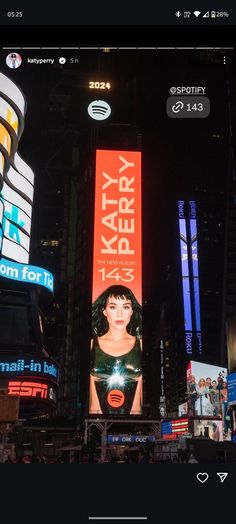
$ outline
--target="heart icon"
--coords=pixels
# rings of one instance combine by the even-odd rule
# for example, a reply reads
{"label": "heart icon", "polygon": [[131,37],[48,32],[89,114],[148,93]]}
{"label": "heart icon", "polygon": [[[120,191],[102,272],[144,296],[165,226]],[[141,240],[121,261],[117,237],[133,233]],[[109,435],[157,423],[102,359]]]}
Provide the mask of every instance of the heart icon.
{"label": "heart icon", "polygon": [[197,474],[197,478],[199,482],[204,483],[208,480],[209,476],[208,473],[204,472],[205,473],[201,473],[201,472]]}

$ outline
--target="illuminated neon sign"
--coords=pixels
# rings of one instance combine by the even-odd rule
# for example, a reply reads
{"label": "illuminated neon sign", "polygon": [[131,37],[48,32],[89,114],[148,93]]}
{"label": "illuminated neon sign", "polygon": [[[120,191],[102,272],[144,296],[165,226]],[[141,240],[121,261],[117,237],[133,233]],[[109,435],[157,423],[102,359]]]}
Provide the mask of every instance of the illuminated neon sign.
{"label": "illuminated neon sign", "polygon": [[26,103],[22,94],[18,87],[4,74],[0,73],[0,117],[1,119],[0,128],[0,190],[1,188],[0,199],[3,204],[3,216],[1,221],[2,231],[2,238],[1,255],[20,263],[29,263],[29,253],[32,209],[34,186],[34,174],[30,167],[22,160],[17,151],[19,140],[23,130]]}
{"label": "illuminated neon sign", "polygon": [[142,443],[151,442],[155,442],[156,439],[154,435],[108,435],[107,438],[107,443],[110,444],[115,443],[113,444],[134,443],[138,443],[138,444]]}
{"label": "illuminated neon sign", "polygon": [[9,381],[7,385],[8,391],[8,395],[15,395],[27,399],[34,398],[34,401],[42,401],[40,400],[51,402],[55,404],[57,399],[56,390],[52,384],[48,383],[35,381],[25,379],[23,380],[13,380]]}
{"label": "illuminated neon sign", "polygon": [[41,361],[33,359],[27,360],[23,358],[21,360],[20,358],[12,360],[9,359],[0,361],[0,374],[9,374],[17,372],[17,373],[22,375],[22,372],[33,374],[40,374],[58,379],[58,367],[50,361],[44,360]]}
{"label": "illuminated neon sign", "polygon": [[89,81],[89,88],[92,89],[102,89],[102,90],[106,89],[110,90],[111,86],[111,84],[110,82],[100,81]]}
{"label": "illuminated neon sign", "polygon": [[27,397],[34,397],[39,396],[42,398],[47,398],[48,394],[48,385],[43,383],[32,382],[26,381],[10,381],[8,385],[9,388],[8,393],[10,395],[17,395]]}
{"label": "illuminated neon sign", "polygon": [[13,280],[21,282],[25,282],[38,285],[45,287],[52,292],[54,288],[54,278],[52,274],[46,270],[42,268],[36,266],[20,264],[15,262],[12,262],[6,259],[2,258],[0,261],[0,276]]}
{"label": "illuminated neon sign", "polygon": [[194,344],[197,349],[198,354],[202,354],[201,320],[200,315],[199,278],[198,259],[197,227],[196,218],[196,201],[189,201],[188,204],[183,201],[178,201],[179,221],[180,242],[181,264],[183,296],[185,340],[187,354],[192,354]]}
{"label": "illuminated neon sign", "polygon": [[53,291],[53,279],[52,274],[41,268],[26,265],[29,263],[30,241],[32,210],[34,189],[34,173],[19,155],[17,151],[20,138],[23,132],[26,103],[21,90],[5,75],[0,72],[0,276],[24,282],[38,284]]}

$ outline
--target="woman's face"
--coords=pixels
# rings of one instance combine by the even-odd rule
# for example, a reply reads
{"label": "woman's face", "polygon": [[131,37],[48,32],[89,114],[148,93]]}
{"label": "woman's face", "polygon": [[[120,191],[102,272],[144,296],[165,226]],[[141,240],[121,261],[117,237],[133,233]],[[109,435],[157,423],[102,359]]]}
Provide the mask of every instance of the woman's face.
{"label": "woman's face", "polygon": [[125,298],[124,299],[117,297],[112,296],[108,298],[106,306],[103,312],[107,319],[109,326],[119,330],[121,330],[127,327],[131,319],[132,313],[133,313],[132,304],[130,300]]}
{"label": "woman's face", "polygon": [[199,380],[199,387],[204,387],[205,385],[205,381],[203,378]]}

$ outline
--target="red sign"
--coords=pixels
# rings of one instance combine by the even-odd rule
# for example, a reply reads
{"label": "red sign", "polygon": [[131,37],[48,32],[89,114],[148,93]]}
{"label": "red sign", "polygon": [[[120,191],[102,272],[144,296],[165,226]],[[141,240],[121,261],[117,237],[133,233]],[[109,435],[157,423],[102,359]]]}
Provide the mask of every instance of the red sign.
{"label": "red sign", "polygon": [[48,385],[42,383],[26,381],[9,381],[8,386],[8,395],[17,395],[25,397],[34,397],[38,396],[42,398],[47,398],[48,390]]}
{"label": "red sign", "polygon": [[173,434],[164,434],[162,438],[164,439],[162,440],[173,440],[177,439],[177,434],[175,433],[171,433]]}

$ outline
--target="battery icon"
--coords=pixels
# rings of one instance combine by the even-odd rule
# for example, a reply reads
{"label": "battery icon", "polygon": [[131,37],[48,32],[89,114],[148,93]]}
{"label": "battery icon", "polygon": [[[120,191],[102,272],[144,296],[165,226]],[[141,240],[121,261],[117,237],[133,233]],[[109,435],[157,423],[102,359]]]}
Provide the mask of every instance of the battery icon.
{"label": "battery icon", "polygon": [[211,11],[211,18],[216,18],[216,12],[215,11]]}

